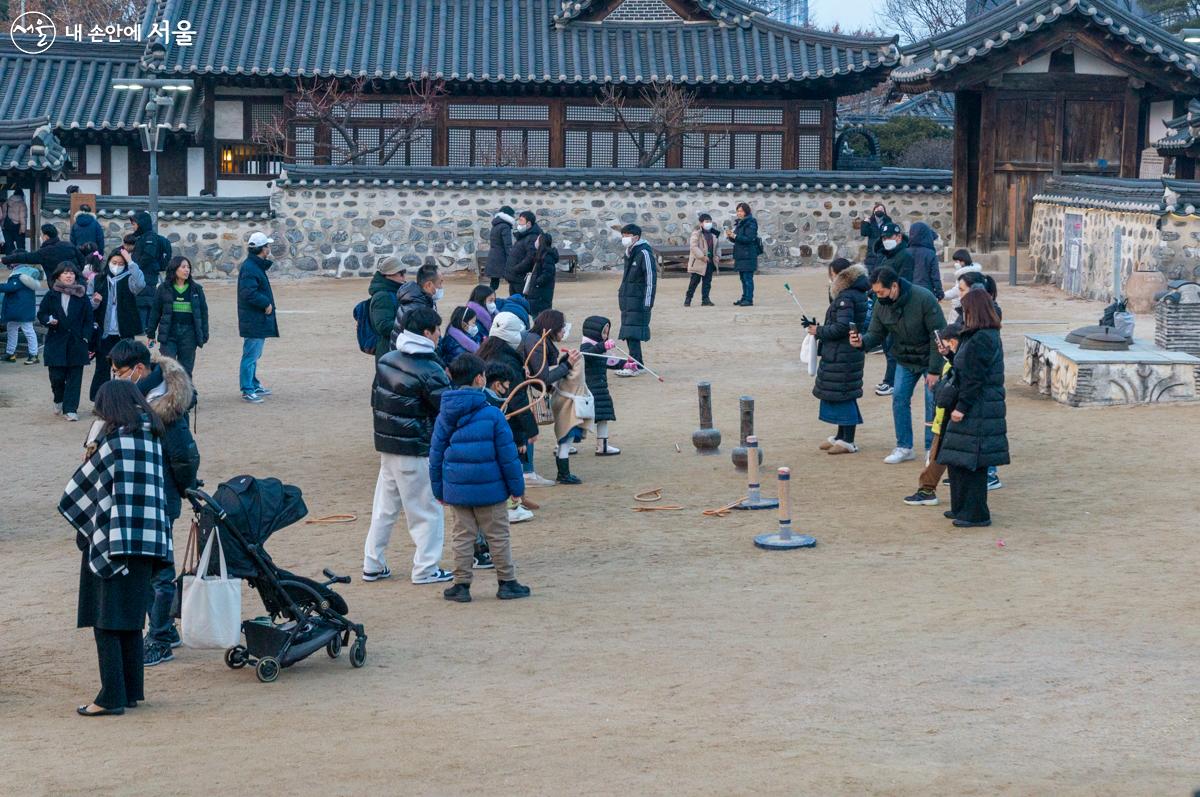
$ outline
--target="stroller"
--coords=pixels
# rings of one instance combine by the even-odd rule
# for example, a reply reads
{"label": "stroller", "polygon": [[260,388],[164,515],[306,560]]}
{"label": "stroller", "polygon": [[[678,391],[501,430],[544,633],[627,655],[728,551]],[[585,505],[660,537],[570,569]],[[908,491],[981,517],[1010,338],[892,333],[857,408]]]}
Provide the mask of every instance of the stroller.
{"label": "stroller", "polygon": [[[367,636],[362,625],[347,620],[348,607],[344,599],[330,585],[350,583],[350,576],[339,576],[324,568],[326,581],[320,582],[291,573],[276,566],[262,545],[272,533],[298,521],[308,513],[300,489],[273,478],[259,479],[244,475],[219,485],[215,498],[197,489],[187,491],[187,496],[198,518],[200,548],[204,547],[210,533],[219,533],[230,577],[244,578],[259,593],[269,617],[242,622],[245,643],[225,650],[225,664],[235,670],[253,664],[258,679],[264,683],[276,680],[281,670],[304,659],[323,647],[331,658],[338,658],[343,647],[349,645],[349,661],[355,669],[365,665]],[[350,645],[351,631],[355,638]]]}

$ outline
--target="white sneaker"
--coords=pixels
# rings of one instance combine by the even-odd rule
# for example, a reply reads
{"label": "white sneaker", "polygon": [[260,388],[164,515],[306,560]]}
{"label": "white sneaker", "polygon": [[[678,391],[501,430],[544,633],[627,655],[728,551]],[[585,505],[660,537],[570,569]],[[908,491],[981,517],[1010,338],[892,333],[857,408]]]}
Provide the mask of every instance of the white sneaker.
{"label": "white sneaker", "polygon": [[916,458],[911,448],[903,448],[897,447],[883,461],[887,464],[898,464],[902,462],[911,461]]}
{"label": "white sneaker", "polygon": [[63,404],[60,402],[54,402],[54,415],[63,415]]}
{"label": "white sneaker", "polygon": [[615,375],[619,377],[637,377],[642,374],[642,370],[637,368],[633,369],[627,369],[623,368],[615,371]]}
{"label": "white sneaker", "polygon": [[77,413],[73,412],[68,412],[70,413],[66,413],[66,419],[71,422],[78,422],[78,417]]}
{"label": "white sneaker", "polygon": [[507,510],[509,524],[514,524],[530,520],[534,517],[534,513],[522,506],[518,506]]}
{"label": "white sneaker", "polygon": [[524,478],[526,486],[543,487],[556,485],[554,481],[542,477],[534,472],[524,473]]}
{"label": "white sneaker", "polygon": [[438,568],[430,574],[419,578],[413,578],[412,581],[415,584],[428,584],[450,582],[453,578],[453,573]]}

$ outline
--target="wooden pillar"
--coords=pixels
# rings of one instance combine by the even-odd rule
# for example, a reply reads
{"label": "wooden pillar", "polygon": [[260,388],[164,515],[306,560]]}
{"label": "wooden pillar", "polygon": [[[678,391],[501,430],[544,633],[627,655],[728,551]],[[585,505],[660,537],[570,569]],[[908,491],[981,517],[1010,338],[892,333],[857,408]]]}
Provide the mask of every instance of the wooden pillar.
{"label": "wooden pillar", "polygon": [[1189,155],[1181,155],[1176,157],[1175,175],[1176,179],[1190,180],[1194,180],[1196,176],[1196,159]]}
{"label": "wooden pillar", "polygon": [[217,160],[219,156],[215,142],[215,88],[212,80],[206,81],[203,111],[200,134],[200,139],[205,151],[204,166],[204,189],[215,196],[217,187]]}
{"label": "wooden pillar", "polygon": [[111,195],[111,171],[112,167],[111,150],[111,145],[106,143],[101,145],[101,195]]}
{"label": "wooden pillar", "polygon": [[1141,94],[1130,84],[1126,90],[1124,97],[1121,149],[1121,163],[1119,176],[1123,178],[1134,178],[1138,177],[1139,141],[1141,114]]}
{"label": "wooden pillar", "polygon": [[994,89],[985,88],[981,94],[979,126],[978,200],[976,218],[976,236],[975,249],[980,252],[989,252],[991,247],[991,219],[994,189],[995,143],[995,124],[996,102]]}
{"label": "wooden pillar", "polygon": [[548,161],[551,168],[561,168],[565,166],[565,100],[558,98],[549,100],[549,120],[550,124]]}
{"label": "wooden pillar", "polygon": [[782,142],[782,152],[781,165],[784,170],[796,170],[798,161],[797,123],[798,113],[798,103],[789,100],[784,102],[784,126]]}
{"label": "wooden pillar", "polygon": [[453,97],[443,97],[437,103],[437,109],[435,113],[431,150],[431,165],[436,166],[446,166],[448,162],[448,106]]}
{"label": "wooden pillar", "polygon": [[953,175],[952,184],[953,218],[956,246],[970,246],[968,238],[969,194],[969,131],[978,121],[975,95],[964,92],[957,92],[955,96],[955,123],[953,147]]}
{"label": "wooden pillar", "polygon": [[822,110],[821,170],[834,170],[834,157],[833,148],[835,136],[834,132],[836,116],[836,100],[832,99],[823,100]]}

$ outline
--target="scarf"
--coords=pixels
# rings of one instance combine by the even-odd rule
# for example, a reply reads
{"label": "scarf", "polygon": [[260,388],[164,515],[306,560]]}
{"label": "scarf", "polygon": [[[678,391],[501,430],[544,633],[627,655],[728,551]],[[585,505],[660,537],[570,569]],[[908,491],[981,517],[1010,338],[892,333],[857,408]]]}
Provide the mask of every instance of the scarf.
{"label": "scarf", "polygon": [[466,306],[475,312],[477,318],[485,331],[490,330],[492,323],[492,315],[488,312],[487,308],[475,302],[468,302]]}
{"label": "scarf", "polygon": [[476,353],[481,344],[477,342],[462,330],[458,328],[451,328],[448,334],[468,352],[473,354]]}
{"label": "scarf", "polygon": [[58,510],[77,533],[77,544],[87,555],[89,569],[103,580],[127,574],[128,569],[122,560],[129,557],[146,557],[173,562],[173,548],[166,516],[163,487],[164,471],[161,445],[144,419],[140,427],[118,429],[99,438],[95,449],[70,479],[58,504]]}
{"label": "scarf", "polygon": [[75,297],[83,297],[85,293],[85,286],[77,283],[66,285],[56,281],[50,288],[55,291]]}

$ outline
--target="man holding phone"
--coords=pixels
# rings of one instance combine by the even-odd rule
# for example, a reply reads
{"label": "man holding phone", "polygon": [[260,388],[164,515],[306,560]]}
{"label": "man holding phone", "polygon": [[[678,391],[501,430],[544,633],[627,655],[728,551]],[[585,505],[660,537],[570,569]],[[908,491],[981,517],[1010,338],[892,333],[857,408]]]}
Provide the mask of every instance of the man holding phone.
{"label": "man holding phone", "polygon": [[850,334],[850,344],[868,351],[881,343],[890,334],[893,339],[892,352],[897,360],[896,384],[892,399],[893,419],[896,437],[896,448],[884,461],[889,465],[914,460],[911,410],[912,396],[918,383],[924,381],[925,405],[925,446],[927,453],[932,445],[932,428],[935,404],[931,389],[941,373],[944,362],[935,342],[937,333],[947,325],[939,303],[930,291],[901,278],[890,267],[882,266],[872,276],[872,288],[876,301],[869,328],[864,336],[854,329]]}

